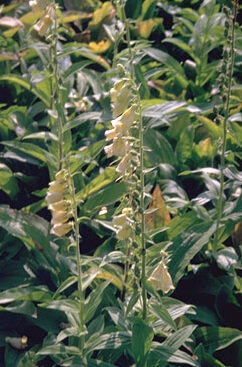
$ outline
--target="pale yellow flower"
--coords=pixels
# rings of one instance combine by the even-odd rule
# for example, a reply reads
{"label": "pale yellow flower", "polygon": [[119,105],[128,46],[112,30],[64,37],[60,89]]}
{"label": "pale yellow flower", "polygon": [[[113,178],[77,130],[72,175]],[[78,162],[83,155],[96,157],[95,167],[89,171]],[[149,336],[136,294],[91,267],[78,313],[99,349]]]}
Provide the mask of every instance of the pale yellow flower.
{"label": "pale yellow flower", "polygon": [[68,233],[72,228],[73,227],[72,222],[68,222],[63,224],[58,224],[54,225],[51,232],[56,235],[56,236],[61,237]]}
{"label": "pale yellow flower", "polygon": [[117,230],[116,235],[118,240],[124,240],[130,237],[130,236],[132,232],[130,225],[127,224],[123,226]]}
{"label": "pale yellow flower", "polygon": [[55,193],[48,192],[46,198],[47,203],[50,204],[51,204],[61,201],[63,197],[62,198],[62,193],[60,192],[53,192]]}
{"label": "pale yellow flower", "polygon": [[113,155],[113,144],[111,144],[104,147],[105,154],[106,153],[108,158],[112,157]]}
{"label": "pale yellow flower", "polygon": [[43,37],[49,30],[49,29],[53,23],[53,19],[48,15],[46,15],[35,24],[34,28],[36,32],[38,32],[39,35]]}
{"label": "pale yellow flower", "polygon": [[128,107],[131,96],[129,87],[125,82],[124,80],[119,80],[121,81],[116,82],[113,87],[110,91],[111,98],[113,111],[113,116],[116,117],[122,114]]}
{"label": "pale yellow flower", "polygon": [[116,168],[116,172],[121,173],[119,174],[123,174],[129,166],[130,162],[131,156],[132,155],[128,154],[124,156]]}
{"label": "pale yellow flower", "polygon": [[118,138],[114,140],[112,144],[105,147],[104,149],[107,156],[109,158],[114,155],[120,157],[124,156],[130,148],[128,142],[121,138]]}
{"label": "pale yellow flower", "polygon": [[58,224],[65,223],[69,220],[70,216],[70,213],[69,213],[65,211],[54,211],[52,217],[52,222],[54,225]]}
{"label": "pale yellow flower", "polygon": [[121,214],[117,216],[115,216],[113,217],[112,224],[115,226],[123,226],[127,221],[127,215],[125,214]]}
{"label": "pale yellow flower", "polygon": [[55,176],[56,180],[62,180],[66,179],[67,175],[67,173],[66,169],[62,169],[56,173]]}
{"label": "pale yellow flower", "polygon": [[124,156],[127,152],[129,148],[128,143],[122,138],[118,138],[113,141],[113,154],[116,156],[120,157]]}
{"label": "pale yellow flower", "polygon": [[49,187],[48,191],[51,193],[57,192],[62,193],[64,193],[66,189],[67,185],[65,180],[57,180],[53,181],[49,183]]}
{"label": "pale yellow flower", "polygon": [[117,128],[117,130],[121,130],[125,132],[127,132],[131,126],[134,122],[136,117],[136,111],[137,107],[136,105],[132,105],[130,108],[126,109],[122,115],[111,121],[112,124],[114,128]]}
{"label": "pale yellow flower", "polygon": [[148,280],[153,286],[156,290],[161,290],[165,293],[169,292],[169,291],[174,289],[173,283],[170,275],[166,267],[161,261],[153,271]]}
{"label": "pale yellow flower", "polygon": [[60,201],[53,203],[49,205],[49,209],[55,211],[65,211],[69,208],[70,204],[70,201],[66,200],[60,200]]}
{"label": "pale yellow flower", "polygon": [[112,130],[108,130],[105,132],[106,140],[108,141],[113,140],[116,136],[117,138],[117,133],[116,129],[110,129]]}

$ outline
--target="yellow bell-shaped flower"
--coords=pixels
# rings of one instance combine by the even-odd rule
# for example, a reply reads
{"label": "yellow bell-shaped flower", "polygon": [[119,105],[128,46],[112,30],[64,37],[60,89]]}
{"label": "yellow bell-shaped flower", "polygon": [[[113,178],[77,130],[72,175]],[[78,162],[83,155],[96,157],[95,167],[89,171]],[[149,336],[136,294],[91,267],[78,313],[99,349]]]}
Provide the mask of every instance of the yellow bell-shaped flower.
{"label": "yellow bell-shaped flower", "polygon": [[167,268],[163,262],[160,262],[157,266],[153,271],[148,280],[153,286],[156,290],[161,290],[165,293],[168,293],[169,291],[174,289],[173,283],[170,275]]}

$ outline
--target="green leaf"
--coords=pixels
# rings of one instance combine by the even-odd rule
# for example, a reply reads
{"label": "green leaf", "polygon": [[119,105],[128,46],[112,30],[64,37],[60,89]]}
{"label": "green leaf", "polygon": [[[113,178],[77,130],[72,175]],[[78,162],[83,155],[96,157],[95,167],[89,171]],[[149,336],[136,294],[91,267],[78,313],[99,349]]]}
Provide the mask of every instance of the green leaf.
{"label": "green leaf", "polygon": [[76,198],[79,202],[86,199],[89,195],[93,194],[104,187],[113,182],[118,176],[118,175],[113,167],[108,167],[98,176],[94,179],[88,184],[80,191],[76,194]]}
{"label": "green leaf", "polygon": [[196,330],[194,334],[197,342],[197,344],[202,343],[205,349],[211,353],[215,351],[223,349],[234,343],[236,341],[242,339],[242,333],[240,330],[232,328],[217,326],[210,326],[206,327],[201,327]]}
{"label": "green leaf", "polygon": [[114,183],[110,186],[102,190],[87,200],[87,201],[83,207],[84,212],[85,211],[90,212],[94,211],[103,206],[109,205],[114,203],[118,201],[127,191],[127,184],[123,182],[120,183]]}
{"label": "green leaf", "polygon": [[232,247],[227,247],[221,250],[220,250],[214,254],[214,258],[216,259],[217,263],[220,268],[228,271],[231,267],[237,263],[239,259],[239,257],[234,248]]}
{"label": "green leaf", "polygon": [[91,292],[85,301],[84,305],[83,316],[84,319],[86,323],[91,320],[91,319],[94,315],[96,311],[96,310],[101,302],[103,297],[103,293],[105,289],[109,284],[111,282],[107,281],[105,282],[104,282]]}
{"label": "green leaf", "polygon": [[152,342],[151,350],[148,357],[147,365],[149,366],[153,366],[153,362],[155,366],[159,361],[159,367],[163,367],[167,366],[167,362],[169,362],[177,364],[185,364],[194,367],[201,367],[200,364],[189,355],[179,350],[178,350],[174,352],[174,349],[170,347],[164,345],[157,342]]}
{"label": "green leaf", "polygon": [[56,166],[56,159],[52,154],[45,150],[34,144],[17,141],[13,141],[5,141],[0,143],[3,144],[7,146],[25,153],[31,157],[32,157],[36,158],[44,163],[45,163],[49,162],[52,166]]}
{"label": "green leaf", "polygon": [[176,161],[176,159],[172,148],[170,144],[166,138],[159,132],[155,130],[151,129],[150,129],[145,133],[144,137],[144,141],[146,146],[151,149],[151,152],[146,152],[152,164],[167,163],[173,165]]}
{"label": "green leaf", "polygon": [[7,81],[11,83],[15,83],[21,86],[30,91],[34,94],[48,107],[50,107],[50,100],[48,96],[41,90],[34,85],[32,85],[29,81],[25,79],[20,76],[13,74],[8,74],[10,75],[6,75],[0,76],[0,81]]}
{"label": "green leaf", "polygon": [[99,122],[102,114],[101,112],[86,112],[79,115],[79,116],[72,120],[66,123],[64,127],[63,131],[67,131],[73,128],[75,128],[87,122],[93,121],[98,122]]}
{"label": "green leaf", "polygon": [[57,310],[67,313],[78,313],[80,310],[80,306],[78,302],[74,300],[70,299],[61,299],[57,300],[52,300],[49,302],[43,303],[39,305],[41,307]]}
{"label": "green leaf", "polygon": [[150,309],[151,313],[152,313],[157,317],[163,321],[168,325],[174,330],[178,329],[177,328],[176,324],[170,315],[166,308],[159,304],[155,303],[153,303],[152,305],[151,303]]}
{"label": "green leaf", "polygon": [[176,148],[176,154],[178,162],[182,164],[185,164],[189,158],[191,158],[192,149],[193,145],[194,137],[194,129],[192,125],[190,125],[184,129],[181,133]]}
{"label": "green leaf", "polygon": [[173,244],[168,247],[167,250],[172,252],[173,256],[169,264],[169,269],[174,283],[177,284],[177,283],[183,275],[184,270],[189,264],[193,257],[201,250],[204,245],[208,243],[211,237],[216,229],[216,223],[202,223],[192,226],[189,230],[175,239]]}
{"label": "green leaf", "polygon": [[5,207],[0,207],[0,226],[7,230],[10,234],[23,240],[34,249],[36,243],[45,249],[47,253],[53,254],[53,251],[51,251],[49,237],[49,223],[39,216],[31,213],[26,213],[22,211],[18,211],[14,209],[10,209]]}
{"label": "green leaf", "polygon": [[0,304],[4,304],[12,302],[17,300],[21,300],[42,301],[49,300],[50,298],[50,294],[47,287],[43,286],[36,286],[36,287],[23,284],[22,287],[18,287],[7,290],[0,293]]}
{"label": "green leaf", "polygon": [[95,350],[116,349],[120,348],[124,349],[130,346],[131,340],[131,335],[127,332],[110,332],[112,333],[104,334],[89,343],[88,341],[86,344],[86,352],[92,352]]}
{"label": "green leaf", "polygon": [[179,63],[178,61],[168,54],[158,49],[150,47],[144,49],[144,52],[152,58],[166,65],[166,66],[176,77],[184,89],[187,86],[188,82],[185,75],[184,71],[182,67]]}
{"label": "green leaf", "polygon": [[151,327],[147,325],[145,321],[141,319],[135,319],[132,330],[132,336],[131,341],[133,357],[134,357],[137,367],[141,367],[145,365],[145,361],[148,353],[150,349],[151,345],[154,335],[154,333]]}
{"label": "green leaf", "polygon": [[80,355],[80,349],[76,347],[72,346],[66,346],[62,344],[54,345],[53,343],[53,345],[42,347],[37,353],[37,355],[58,355],[60,354],[64,356],[65,355]]}
{"label": "green leaf", "polygon": [[178,330],[173,333],[164,341],[162,345],[170,347],[174,349],[174,351],[180,348],[187,340],[191,335],[196,328],[198,326],[194,325],[188,325]]}

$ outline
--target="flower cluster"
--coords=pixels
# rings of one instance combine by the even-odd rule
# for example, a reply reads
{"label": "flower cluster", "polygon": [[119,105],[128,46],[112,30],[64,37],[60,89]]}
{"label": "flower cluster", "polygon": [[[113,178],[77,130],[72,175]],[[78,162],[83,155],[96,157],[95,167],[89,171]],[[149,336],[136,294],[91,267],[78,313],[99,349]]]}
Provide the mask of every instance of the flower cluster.
{"label": "flower cluster", "polygon": [[54,22],[54,17],[55,15],[53,7],[49,5],[50,1],[48,0],[30,0],[29,3],[30,7],[36,12],[44,11],[44,14],[34,26],[34,30],[42,37],[47,34]]}
{"label": "flower cluster", "polygon": [[128,139],[129,135],[129,131],[131,127],[135,122],[136,118],[136,111],[137,107],[134,103],[129,107],[131,98],[131,94],[129,85],[126,79],[122,79],[115,83],[113,87],[110,92],[112,104],[113,114],[114,119],[111,122],[113,128],[105,132],[106,140],[108,141],[112,141],[112,144],[106,146],[105,151],[108,157],[116,156],[121,159],[116,169],[117,173],[123,174],[129,166],[131,159],[131,145]]}
{"label": "flower cluster", "polygon": [[128,239],[132,232],[132,219],[128,216],[131,215],[132,215],[132,209],[130,208],[124,208],[121,214],[114,217],[112,222],[114,227],[116,228],[116,233],[117,237],[119,240],[123,240]]}
{"label": "flower cluster", "polygon": [[166,266],[163,262],[163,261],[159,263],[153,271],[148,280],[153,286],[156,290],[161,290],[165,293],[168,293],[169,291],[174,289],[173,283],[170,275]]}
{"label": "flower cluster", "polygon": [[49,188],[47,193],[46,200],[48,204],[48,208],[52,211],[52,233],[60,237],[65,235],[71,230],[73,226],[71,221],[69,221],[70,217],[72,216],[70,208],[70,201],[66,200],[65,198],[68,185],[66,179],[67,175],[64,169],[60,171],[55,175],[55,180],[49,183]]}

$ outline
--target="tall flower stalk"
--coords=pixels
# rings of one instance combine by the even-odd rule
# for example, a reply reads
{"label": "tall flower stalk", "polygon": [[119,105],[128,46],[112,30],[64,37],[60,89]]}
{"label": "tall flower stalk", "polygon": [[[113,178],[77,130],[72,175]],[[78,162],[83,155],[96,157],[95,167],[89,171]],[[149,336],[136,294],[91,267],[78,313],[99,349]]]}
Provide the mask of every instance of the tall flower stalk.
{"label": "tall flower stalk", "polygon": [[51,122],[51,126],[57,134],[58,138],[58,157],[57,162],[58,167],[55,176],[55,180],[49,183],[46,199],[48,206],[52,214],[52,233],[58,237],[66,236],[69,232],[73,231],[74,235],[74,242],[76,254],[76,258],[78,282],[78,291],[79,307],[80,327],[81,335],[79,345],[80,349],[83,350],[84,344],[84,333],[85,327],[83,317],[84,296],[82,282],[82,273],[80,252],[78,214],[78,209],[75,194],[75,187],[70,168],[69,158],[64,149],[64,134],[63,129],[66,122],[66,119],[63,107],[64,103],[61,92],[61,74],[59,69],[58,54],[58,20],[57,16],[58,6],[55,1],[43,0],[34,0],[29,3],[33,10],[39,11],[40,10],[44,11],[44,15],[42,16],[34,27],[34,30],[50,44],[49,59],[50,84],[51,94],[51,100],[50,104],[51,108],[50,116]]}
{"label": "tall flower stalk", "polygon": [[221,221],[223,213],[223,207],[224,185],[224,178],[225,160],[227,141],[228,123],[230,106],[231,92],[234,65],[235,49],[234,51],[235,43],[235,24],[237,15],[238,7],[238,0],[234,0],[233,15],[230,9],[226,7],[224,8],[227,18],[225,24],[225,29],[224,33],[225,37],[228,41],[228,43],[224,48],[223,55],[223,59],[221,67],[221,72],[219,82],[219,87],[223,103],[221,112],[217,118],[222,121],[223,132],[221,148],[220,165],[220,186],[218,199],[217,206],[217,221],[216,228],[213,245],[214,251],[216,251],[218,247],[219,237],[219,228]]}
{"label": "tall flower stalk", "polygon": [[141,288],[142,310],[142,315],[145,320],[147,313],[146,273],[145,205],[144,201],[145,193],[144,170],[143,128],[140,97],[135,75],[134,56],[131,41],[129,24],[125,12],[125,0],[116,1],[118,11],[125,28],[125,42],[127,43],[129,64],[126,71],[122,65],[118,64],[118,68],[122,77],[116,82],[111,90],[111,96],[113,115],[114,119],[111,121],[113,128],[105,133],[107,141],[112,141],[112,144],[105,147],[105,151],[108,157],[116,156],[118,160],[118,164],[116,170],[119,174],[128,184],[130,188],[124,197],[120,206],[122,209],[121,213],[113,217],[113,224],[116,229],[116,235],[119,240],[128,242],[126,253],[126,258],[123,297],[124,297],[128,280],[129,271],[131,266],[133,270],[133,288]]}

